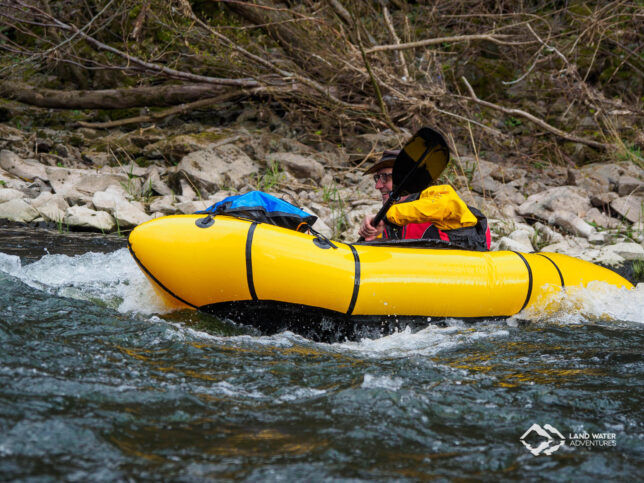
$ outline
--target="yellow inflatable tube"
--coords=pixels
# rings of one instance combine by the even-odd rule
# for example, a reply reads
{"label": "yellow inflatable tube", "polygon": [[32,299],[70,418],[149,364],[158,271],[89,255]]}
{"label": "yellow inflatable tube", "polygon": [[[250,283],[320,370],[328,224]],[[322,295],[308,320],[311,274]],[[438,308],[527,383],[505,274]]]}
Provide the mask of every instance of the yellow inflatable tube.
{"label": "yellow inflatable tube", "polygon": [[279,227],[218,215],[209,226],[197,224],[205,215],[177,215],[149,221],[134,229],[128,239],[132,255],[166,301],[176,307],[189,307],[209,311],[231,306],[242,308],[264,303],[281,307],[289,306],[298,310],[309,308],[349,318],[365,316],[486,318],[512,316],[550,292],[566,286],[580,286],[598,280],[620,287],[633,287],[628,281],[610,270],[565,255],[548,253],[480,252],[452,249],[434,249],[335,243],[331,246],[320,238]]}

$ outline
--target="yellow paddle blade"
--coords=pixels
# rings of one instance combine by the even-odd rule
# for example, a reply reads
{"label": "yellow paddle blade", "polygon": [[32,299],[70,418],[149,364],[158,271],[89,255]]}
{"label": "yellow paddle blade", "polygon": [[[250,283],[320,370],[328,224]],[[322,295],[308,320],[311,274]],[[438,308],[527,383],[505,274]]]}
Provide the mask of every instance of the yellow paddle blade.
{"label": "yellow paddle blade", "polygon": [[[425,189],[435,180],[439,177],[449,162],[449,148],[442,135],[435,130],[424,126],[417,132],[401,151],[395,162],[393,172],[393,183],[395,187],[400,187],[403,194],[419,192]],[[404,182],[404,186],[399,185]]]}

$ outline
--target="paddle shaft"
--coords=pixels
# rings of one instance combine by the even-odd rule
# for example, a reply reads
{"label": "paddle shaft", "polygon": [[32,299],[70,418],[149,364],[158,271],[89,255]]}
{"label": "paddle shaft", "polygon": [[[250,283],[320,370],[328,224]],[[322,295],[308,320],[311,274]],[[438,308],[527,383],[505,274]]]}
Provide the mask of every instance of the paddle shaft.
{"label": "paddle shaft", "polygon": [[408,181],[417,170],[420,165],[423,161],[425,157],[434,146],[429,146],[418,160],[414,166],[406,175],[400,184],[395,190],[391,192],[389,198],[383,205],[371,222],[372,226],[376,227],[385,216],[388,210],[398,198],[404,189]]}
{"label": "paddle shaft", "polygon": [[[412,169],[408,172],[399,185],[395,190],[391,192],[389,197],[375,216],[371,221],[372,226],[376,227],[385,216],[389,209],[400,195],[408,181],[417,170],[425,157],[434,146],[429,146],[418,160]],[[358,241],[364,241],[364,237],[360,237]]]}

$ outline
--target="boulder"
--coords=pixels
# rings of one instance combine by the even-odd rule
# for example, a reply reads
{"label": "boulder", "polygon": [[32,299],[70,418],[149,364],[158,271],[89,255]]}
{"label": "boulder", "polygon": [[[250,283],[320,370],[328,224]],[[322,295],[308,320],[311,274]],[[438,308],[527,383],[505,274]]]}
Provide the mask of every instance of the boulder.
{"label": "boulder", "polygon": [[500,185],[495,191],[494,197],[498,204],[499,203],[505,204],[510,203],[517,205],[521,205],[522,203],[526,201],[525,197],[514,187],[508,184]]}
{"label": "boulder", "polygon": [[588,239],[589,243],[592,245],[600,245],[598,246],[604,245],[608,242],[610,238],[610,234],[605,231],[601,231],[603,232],[596,232],[590,235]]}
{"label": "boulder", "polygon": [[163,196],[171,196],[173,193],[171,189],[161,179],[159,169],[155,167],[151,167],[148,173],[148,176],[146,180],[143,184],[143,189],[144,193],[153,192]]}
{"label": "boulder", "polygon": [[176,199],[172,196],[162,196],[155,199],[150,203],[149,208],[151,212],[161,212],[167,214],[174,214],[179,212],[174,203]]}
{"label": "boulder", "polygon": [[497,244],[497,250],[507,250],[521,252],[525,253],[529,253],[535,251],[530,241],[524,238],[521,240],[515,240],[508,237],[502,237]]}
{"label": "boulder", "polygon": [[84,206],[73,206],[68,208],[65,215],[65,223],[69,226],[88,228],[104,232],[111,232],[115,227],[115,223],[113,218],[109,213],[102,211],[96,211]]}
{"label": "boulder", "polygon": [[610,204],[611,209],[612,209],[631,223],[636,223],[644,221],[643,211],[644,201],[644,197],[634,196],[627,196],[615,199]]}
{"label": "boulder", "polygon": [[191,214],[204,210],[209,207],[212,203],[206,200],[196,200],[194,201],[184,201],[176,203],[176,209],[180,212],[186,214]]}
{"label": "boulder", "polygon": [[192,187],[185,179],[181,179],[180,182],[181,192],[180,201],[190,201],[194,200],[197,196],[196,192]]}
{"label": "boulder", "polygon": [[583,175],[595,180],[603,187],[608,188],[600,191],[616,191],[619,184],[620,177],[625,176],[630,176],[636,178],[642,178],[642,170],[629,161],[611,163],[594,163],[583,166],[580,170]]}
{"label": "boulder", "polygon": [[599,226],[605,228],[615,229],[622,225],[620,221],[605,214],[598,210],[597,208],[593,207],[586,214],[584,218],[588,223],[594,223]]}
{"label": "boulder", "polygon": [[635,194],[638,195],[644,195],[644,182],[632,176],[625,175],[618,178],[617,189],[618,194],[622,197]]}
{"label": "boulder", "polygon": [[193,152],[184,157],[181,161],[172,171],[178,175],[182,173],[190,178],[193,183],[210,192],[219,190],[223,185],[238,189],[245,185],[248,179],[257,174],[257,167],[245,153],[235,146],[229,144],[211,149],[202,150]]}
{"label": "boulder", "polygon": [[[470,184],[472,189],[476,192],[483,195],[489,195],[493,193],[498,191],[503,185],[491,177],[487,176],[483,177],[479,176],[474,176]],[[523,197],[521,197],[521,201],[523,201]]]}
{"label": "boulder", "polygon": [[4,203],[13,199],[20,199],[25,197],[23,192],[15,189],[9,188],[0,188],[0,203]]}
{"label": "boulder", "polygon": [[131,196],[140,196],[141,184],[139,178],[131,178],[124,174],[112,173],[111,170],[102,171],[53,167],[47,167],[46,169],[49,181],[55,193],[60,194],[70,201],[77,202],[89,202],[94,193],[105,190],[112,185],[119,185],[124,187]]}
{"label": "boulder", "polygon": [[607,191],[609,192],[603,192],[598,194],[594,194],[590,196],[591,204],[595,207],[602,209],[604,211],[608,211],[611,202],[620,197],[616,192]]}
{"label": "boulder", "polygon": [[40,213],[24,200],[19,198],[15,198],[0,204],[0,219],[5,219],[18,222],[30,222],[37,218]]}
{"label": "boulder", "polygon": [[535,230],[531,226],[529,231],[521,228],[516,230],[509,234],[506,238],[518,243],[525,247],[522,251],[526,251],[530,252],[534,250],[533,244],[532,240],[536,238],[536,234]]}
{"label": "boulder", "polygon": [[324,167],[317,161],[311,157],[285,152],[270,153],[267,157],[268,164],[274,163],[278,163],[280,167],[287,171],[297,178],[302,179],[311,179],[315,181],[321,180],[324,175]]}
{"label": "boulder", "polygon": [[0,167],[12,174],[24,180],[32,180],[39,178],[43,180],[47,180],[47,174],[44,165],[33,159],[23,159],[13,152],[8,150],[0,150]]}
{"label": "boulder", "polygon": [[64,220],[66,212],[69,206],[62,195],[54,194],[47,192],[42,192],[36,199],[32,200],[32,205],[40,214],[45,220],[56,222],[61,222]]}
{"label": "boulder", "polygon": [[526,201],[519,206],[517,210],[520,215],[533,218],[538,218],[543,220],[547,220],[553,215],[555,211],[565,211],[570,212],[582,218],[591,207],[590,200],[586,193],[578,187],[570,186],[551,187],[542,192],[531,195]]}
{"label": "boulder", "polygon": [[109,166],[113,158],[111,154],[103,152],[95,151],[89,151],[81,152],[81,159],[86,163],[92,166],[96,167]]}
{"label": "boulder", "polygon": [[563,210],[556,210],[547,221],[550,223],[559,226],[566,231],[576,236],[587,238],[596,231],[594,227],[585,222],[582,218],[569,211]]}
{"label": "boulder", "polygon": [[626,260],[644,260],[644,247],[637,243],[627,242],[623,242],[612,245],[608,245],[604,247],[599,251],[605,254],[613,253],[621,257]]}
{"label": "boulder", "polygon": [[107,189],[108,190],[96,192],[92,198],[92,202],[97,209],[109,212],[116,220],[120,228],[136,226],[150,219],[140,204],[128,201],[125,197],[125,192],[120,187],[112,186]]}
{"label": "boulder", "polygon": [[4,170],[5,169],[0,168],[0,187],[9,188],[19,190],[23,190],[27,188],[29,184]]}
{"label": "boulder", "polygon": [[592,255],[589,250],[590,244],[586,239],[574,237],[565,237],[563,240],[542,248],[541,252],[561,253],[576,257],[582,258],[585,256],[587,257],[583,259],[589,260],[588,255]]}

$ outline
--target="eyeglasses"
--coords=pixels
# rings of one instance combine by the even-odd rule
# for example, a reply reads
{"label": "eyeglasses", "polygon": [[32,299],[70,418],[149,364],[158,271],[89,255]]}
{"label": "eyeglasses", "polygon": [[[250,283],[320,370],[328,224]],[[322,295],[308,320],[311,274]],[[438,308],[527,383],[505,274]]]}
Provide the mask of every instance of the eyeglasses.
{"label": "eyeglasses", "polygon": [[378,183],[381,179],[383,183],[387,183],[387,180],[391,179],[393,175],[393,173],[380,173],[378,174],[374,174],[373,178],[375,183]]}

